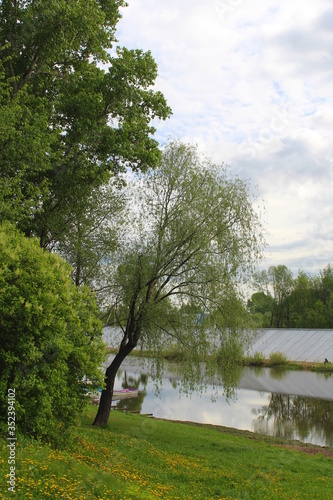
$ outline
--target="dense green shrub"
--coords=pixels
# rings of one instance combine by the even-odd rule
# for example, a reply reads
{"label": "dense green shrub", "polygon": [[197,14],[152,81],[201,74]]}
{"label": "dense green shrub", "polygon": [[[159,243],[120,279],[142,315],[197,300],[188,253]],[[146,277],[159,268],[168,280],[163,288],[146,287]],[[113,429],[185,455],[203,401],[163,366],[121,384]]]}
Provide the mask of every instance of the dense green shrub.
{"label": "dense green shrub", "polygon": [[104,352],[97,306],[93,297],[88,289],[75,287],[70,276],[71,269],[62,258],[53,253],[44,252],[35,240],[27,238],[7,223],[0,226],[0,421],[3,428],[7,420],[7,399],[8,389],[15,389],[16,399],[16,423],[19,430],[24,433],[52,441],[56,441],[74,421],[85,401],[86,377],[96,386],[101,383],[100,366]]}
{"label": "dense green shrub", "polygon": [[265,357],[263,353],[261,352],[255,352],[255,353],[253,357],[252,364],[256,366],[261,366],[263,365],[265,361]]}
{"label": "dense green shrub", "polygon": [[270,354],[269,361],[270,365],[273,366],[282,365],[287,364],[288,361],[286,356],[283,353],[279,352],[274,352]]}
{"label": "dense green shrub", "polygon": [[244,365],[255,366],[263,366],[265,363],[266,359],[263,353],[261,352],[255,352],[253,356],[247,356],[242,359]]}

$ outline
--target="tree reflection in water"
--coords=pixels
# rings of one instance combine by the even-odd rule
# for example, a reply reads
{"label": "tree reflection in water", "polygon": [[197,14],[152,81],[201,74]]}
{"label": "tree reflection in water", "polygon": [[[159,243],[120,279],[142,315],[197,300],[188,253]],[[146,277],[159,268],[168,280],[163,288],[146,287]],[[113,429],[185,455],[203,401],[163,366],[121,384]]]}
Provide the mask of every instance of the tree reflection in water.
{"label": "tree reflection in water", "polygon": [[126,370],[123,375],[121,371],[119,375],[123,377],[122,384],[122,389],[131,388],[139,389],[138,396],[134,398],[130,398],[117,401],[113,407],[117,409],[125,409],[128,411],[137,411],[141,413],[143,401],[147,393],[146,386],[147,388],[148,380],[149,376],[146,374],[142,374],[134,376],[133,375],[127,376]]}
{"label": "tree reflection in water", "polygon": [[253,409],[252,412],[257,417],[254,423],[254,431],[260,433],[269,434],[287,439],[299,439],[304,440],[311,436],[320,442],[325,442],[327,446],[333,446],[333,401],[319,400],[297,396],[284,395],[280,394],[271,394],[268,405],[265,405],[258,409]]}
{"label": "tree reflection in water", "polygon": [[[278,387],[272,394],[274,383],[282,381],[282,386],[302,390],[299,377],[291,377],[287,370],[272,370],[268,371],[249,369],[236,375],[232,382],[237,382],[239,386],[236,392],[235,404],[231,404],[233,393],[229,390],[234,386],[224,377],[223,368],[213,382],[207,381],[207,392],[191,394],[190,398],[182,397],[187,395],[183,390],[178,363],[168,363],[159,384],[150,366],[145,366],[145,373],[140,373],[140,368],[132,363],[118,374],[118,387],[133,387],[139,390],[139,397],[114,402],[115,407],[122,410],[150,413],[161,418],[188,420],[205,423],[213,423],[241,429],[246,429],[263,434],[290,439],[297,439],[304,442],[333,447],[333,400],[317,399],[307,396],[296,396],[281,394]],[[318,381],[322,382],[322,375],[310,374],[314,376],[302,381],[313,394],[317,394],[316,390]],[[222,378],[229,391],[217,384]],[[217,387],[220,395],[215,397]],[[332,394],[328,389],[327,398]],[[225,396],[221,397],[223,388]]]}

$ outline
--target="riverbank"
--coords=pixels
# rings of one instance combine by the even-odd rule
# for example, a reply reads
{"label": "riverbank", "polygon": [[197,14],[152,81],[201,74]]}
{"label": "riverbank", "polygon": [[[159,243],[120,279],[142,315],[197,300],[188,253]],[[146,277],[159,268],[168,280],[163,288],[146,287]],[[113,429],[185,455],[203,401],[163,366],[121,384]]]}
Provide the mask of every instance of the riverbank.
{"label": "riverbank", "polygon": [[[324,373],[333,373],[333,362],[325,363],[291,361],[281,354],[282,353],[277,352],[272,354],[269,358],[265,358],[262,354],[259,353],[254,356],[248,356],[243,358],[242,362],[242,366],[250,366],[282,368],[293,370],[300,370]],[[168,349],[161,353],[160,356],[167,361],[180,362],[184,359],[184,355],[179,351]],[[155,352],[138,349],[139,350],[133,350],[129,356],[141,358],[155,358],[156,354]],[[117,348],[106,347],[107,353],[114,354],[118,352]]]}
{"label": "riverbank", "polygon": [[[80,422],[73,430],[73,438],[62,451],[57,451],[27,438],[19,438],[18,443],[16,485],[18,498],[46,499],[45,498],[118,500],[155,499],[196,499],[249,498],[258,499],[277,498],[330,499],[333,485],[332,449],[316,447],[221,427],[165,421],[141,416],[112,411],[108,426],[102,429],[91,427],[96,408],[88,406]],[[0,498],[7,498],[5,479],[8,452],[4,440],[0,456],[2,475],[0,485]]]}

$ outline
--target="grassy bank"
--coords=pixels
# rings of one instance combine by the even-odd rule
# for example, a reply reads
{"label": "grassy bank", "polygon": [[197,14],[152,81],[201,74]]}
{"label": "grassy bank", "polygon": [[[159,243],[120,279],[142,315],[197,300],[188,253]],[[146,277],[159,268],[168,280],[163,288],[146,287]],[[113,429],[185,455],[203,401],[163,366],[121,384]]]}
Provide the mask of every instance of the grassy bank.
{"label": "grassy bank", "polygon": [[[257,499],[332,499],[333,483],[333,451],[309,446],[301,447],[294,443],[286,443],[275,439],[218,427],[176,423],[112,411],[108,428],[101,429],[93,428],[91,424],[96,408],[88,407],[81,422],[74,430],[74,439],[63,451],[57,451],[26,438],[19,437],[16,453],[16,498],[47,499],[133,499],[224,499],[240,498]],[[8,455],[6,442],[2,441],[0,460],[1,465],[0,498],[11,498],[12,494],[6,492],[6,474]]]}
{"label": "grassy bank", "polygon": [[[298,362],[294,361],[290,361],[279,353],[273,353],[272,358],[266,359],[260,352],[259,354],[253,357],[244,357],[242,361],[243,366],[274,367],[282,367],[293,370],[301,370],[328,373],[333,373],[333,363]],[[176,350],[169,349],[164,351],[161,355],[166,361],[181,362],[184,358],[183,353]],[[157,353],[151,351],[135,350],[129,355],[134,357],[155,358]],[[116,354],[119,349],[111,348],[107,348],[107,352]]]}

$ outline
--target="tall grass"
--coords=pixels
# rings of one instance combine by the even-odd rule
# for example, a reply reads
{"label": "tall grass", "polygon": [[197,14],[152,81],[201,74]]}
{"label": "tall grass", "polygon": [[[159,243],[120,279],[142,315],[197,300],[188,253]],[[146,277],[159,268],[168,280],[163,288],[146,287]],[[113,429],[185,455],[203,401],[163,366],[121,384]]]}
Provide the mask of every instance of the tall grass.
{"label": "tall grass", "polygon": [[269,361],[270,366],[279,366],[286,365],[288,362],[287,357],[281,352],[274,352],[270,354]]}

